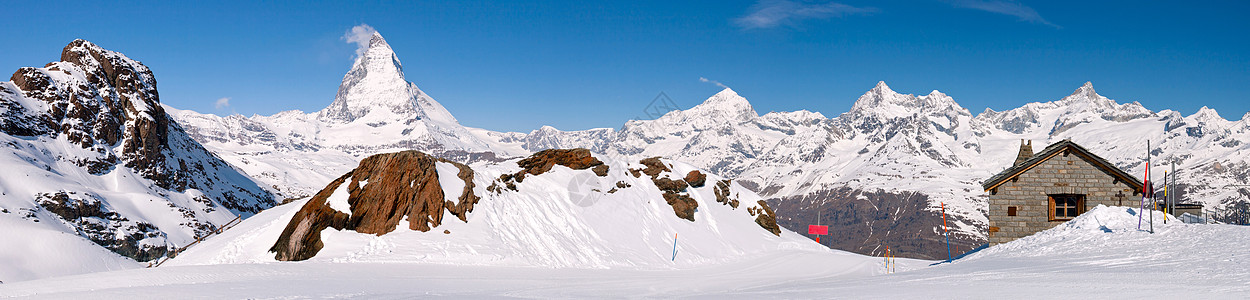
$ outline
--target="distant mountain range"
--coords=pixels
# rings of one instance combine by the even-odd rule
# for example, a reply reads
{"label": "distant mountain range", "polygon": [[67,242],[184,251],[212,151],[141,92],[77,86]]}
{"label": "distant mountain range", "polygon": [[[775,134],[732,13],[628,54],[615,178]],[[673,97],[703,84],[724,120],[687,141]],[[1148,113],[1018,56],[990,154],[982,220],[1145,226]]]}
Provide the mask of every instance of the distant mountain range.
{"label": "distant mountain range", "polygon": [[1185,199],[1205,204],[1210,211],[1247,206],[1247,191],[1225,186],[1244,183],[1250,168],[1246,158],[1250,151],[1250,120],[1228,121],[1207,107],[1188,117],[1171,110],[1152,111],[1135,102],[1122,104],[1097,94],[1089,82],[1057,101],[1032,103],[1006,111],[986,110],[975,116],[949,96],[937,91],[921,96],[899,94],[881,82],[859,98],[849,111],[832,118],[810,111],[757,113],[746,99],[727,88],[693,108],[670,112],[654,120],[629,120],[619,129],[605,128],[566,132],[547,126],[527,133],[498,132],[462,126],[440,105],[403,78],[402,65],[380,34],[374,36],[370,47],[347,74],[332,105],[317,113],[290,111],[270,116],[217,116],[167,108],[192,136],[284,198],[307,197],[338,175],[349,170],[364,155],[402,149],[415,149],[463,162],[498,160],[553,148],[584,148],[613,157],[633,160],[655,156],[676,160],[731,178],[766,197],[777,208],[780,224],[801,233],[807,224],[832,224],[831,235],[821,241],[836,248],[867,254],[880,254],[886,245],[906,256],[921,258],[945,258],[941,212],[944,206],[957,253],[985,243],[986,199],[979,183],[1012,164],[1022,140],[1031,140],[1040,146],[1070,138],[1133,174],[1143,174],[1147,140],[1152,141],[1153,174],[1163,174],[1164,164],[1176,163]]}
{"label": "distant mountain range", "polygon": [[48,260],[62,264],[6,268],[5,278],[29,278],[132,266],[183,246],[238,217],[246,217],[281,202],[312,196],[372,154],[414,149],[475,168],[531,155],[547,148],[585,148],[606,159],[631,162],[657,156],[712,173],[762,196],[775,211],[777,224],[801,233],[808,224],[831,225],[830,235],[821,238],[825,246],[878,256],[888,246],[901,256],[934,259],[946,257],[942,211],[946,214],[956,254],[985,243],[986,205],[980,182],[1011,165],[1023,139],[1041,146],[1069,138],[1133,174],[1143,174],[1146,151],[1153,156],[1155,180],[1175,161],[1183,199],[1204,204],[1210,213],[1227,220],[1246,217],[1224,212],[1250,208],[1250,191],[1230,186],[1245,183],[1250,171],[1250,113],[1230,122],[1207,107],[1188,117],[1171,110],[1151,111],[1134,102],[1122,104],[1097,94],[1089,82],[1057,101],[1032,103],[1006,111],[986,110],[975,116],[941,91],[918,96],[895,93],[882,81],[858,99],[849,112],[832,117],[809,111],[759,113],[738,93],[727,88],[693,108],[670,112],[654,120],[632,120],[619,127],[566,132],[548,126],[529,132],[499,132],[463,126],[441,105],[405,79],[402,64],[381,35],[376,35],[345,77],[332,104],[318,112],[285,111],[271,116],[218,116],[177,109],[159,104],[155,78],[143,64],[81,40],[67,46],[61,60],[40,68],[23,68],[0,87],[0,141],[10,149],[0,155],[14,171],[0,173],[0,220],[7,229],[0,236],[35,247],[72,249],[54,252],[6,247],[0,258],[19,261]]}

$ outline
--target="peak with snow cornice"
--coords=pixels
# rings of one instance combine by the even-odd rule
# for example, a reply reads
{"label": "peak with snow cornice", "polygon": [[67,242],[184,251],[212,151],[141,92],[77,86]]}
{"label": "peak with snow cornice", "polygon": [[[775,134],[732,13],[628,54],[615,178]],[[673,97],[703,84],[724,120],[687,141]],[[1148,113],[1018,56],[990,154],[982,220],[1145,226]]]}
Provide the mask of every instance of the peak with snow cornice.
{"label": "peak with snow cornice", "polygon": [[393,50],[380,33],[374,33],[367,48],[356,60],[352,68],[344,77],[334,101],[319,113],[321,119],[337,123],[349,123],[370,115],[370,121],[404,120],[412,117],[447,124],[458,124],[455,118],[438,103],[424,93],[414,84],[405,79],[402,64]]}

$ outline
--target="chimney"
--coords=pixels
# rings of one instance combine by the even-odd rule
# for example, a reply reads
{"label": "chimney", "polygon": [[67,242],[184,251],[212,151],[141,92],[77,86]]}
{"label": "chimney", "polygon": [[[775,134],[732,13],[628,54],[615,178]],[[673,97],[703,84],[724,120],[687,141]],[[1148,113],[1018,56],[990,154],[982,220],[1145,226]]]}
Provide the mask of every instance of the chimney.
{"label": "chimney", "polygon": [[1022,139],[1020,149],[1016,159],[1013,165],[1019,165],[1033,156],[1033,152],[1031,144],[1031,140],[1025,141],[1027,140]]}

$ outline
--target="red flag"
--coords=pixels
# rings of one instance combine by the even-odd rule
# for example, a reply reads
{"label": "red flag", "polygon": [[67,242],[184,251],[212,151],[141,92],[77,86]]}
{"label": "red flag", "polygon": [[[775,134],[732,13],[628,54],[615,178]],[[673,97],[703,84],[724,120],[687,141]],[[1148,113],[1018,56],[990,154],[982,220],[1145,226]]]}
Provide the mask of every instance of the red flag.
{"label": "red flag", "polygon": [[828,226],[824,225],[809,225],[809,234],[820,235],[828,235]]}

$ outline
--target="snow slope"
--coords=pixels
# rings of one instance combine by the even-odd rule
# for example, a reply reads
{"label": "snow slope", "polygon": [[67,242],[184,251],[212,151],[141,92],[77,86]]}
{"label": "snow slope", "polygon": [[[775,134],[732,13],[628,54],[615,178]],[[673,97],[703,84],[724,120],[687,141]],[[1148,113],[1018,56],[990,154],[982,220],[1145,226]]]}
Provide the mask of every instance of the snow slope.
{"label": "snow slope", "polygon": [[986,249],[951,263],[909,272],[893,274],[866,279],[840,280],[832,278],[778,284],[750,291],[730,292],[722,296],[745,297],[809,297],[813,295],[846,295],[850,298],[886,297],[915,299],[950,298],[1119,298],[1244,299],[1250,292],[1250,227],[1231,225],[1184,224],[1176,222],[1162,223],[1163,213],[1155,212],[1154,234],[1138,229],[1138,208],[1100,206],[1069,222],[1038,234]]}
{"label": "snow slope", "polygon": [[[728,192],[741,203],[737,208],[716,202],[715,183],[723,178],[710,175],[705,186],[686,189],[698,205],[693,222],[677,217],[649,176],[635,177],[626,170],[643,168],[640,164],[602,158],[609,167],[607,176],[598,176],[590,169],[576,170],[560,165],[541,175],[531,175],[516,183],[517,191],[489,192],[486,188],[497,183],[501,174],[520,171],[515,159],[497,163],[484,162],[473,165],[475,194],[482,197],[463,223],[445,210],[442,224],[427,232],[408,230],[407,221],[401,222],[395,231],[380,236],[328,229],[321,232],[325,246],[309,263],[402,263],[595,269],[663,269],[688,268],[740,261],[779,251],[823,252],[822,247],[794,232],[785,230],[778,236],[762,228],[748,211],[762,198],[732,182]],[[246,263],[277,263],[270,249],[306,199],[260,213],[225,233],[188,250],[164,266]],[[444,194],[451,198],[459,197],[464,182],[453,176],[444,180],[460,184],[443,184]],[[661,175],[678,179],[696,168],[666,160],[673,170]],[[340,188],[328,199],[345,198],[346,188]],[[677,235],[677,255],[673,257],[674,235]]]}
{"label": "snow slope", "polygon": [[1181,298],[1186,299],[1239,299],[1250,293],[1250,253],[1247,249],[1250,226],[1161,223],[1156,213],[1155,234],[1137,230],[1136,208],[1099,207],[1065,224],[1023,239],[992,247],[951,263],[928,266],[932,262],[899,259],[897,273],[883,274],[881,260],[838,251],[781,250],[730,263],[665,270],[535,268],[531,267],[473,266],[415,263],[350,263],[316,262],[180,266],[98,273],[0,285],[0,296],[71,298],[130,298],[141,295],[159,298],[375,298],[448,297],[587,298],[621,297],[706,298],[796,298],[851,299],[876,298],[925,299]]}

